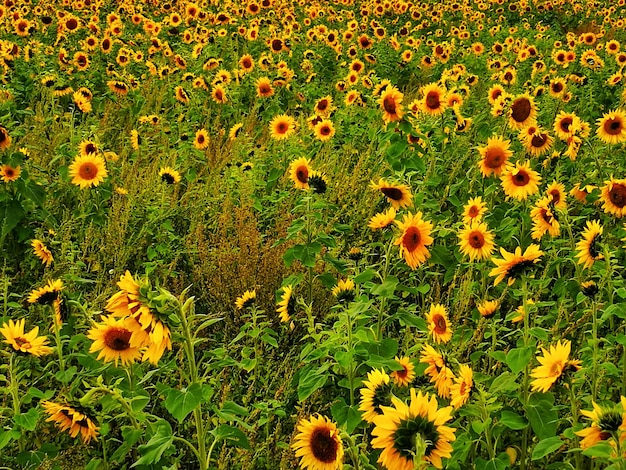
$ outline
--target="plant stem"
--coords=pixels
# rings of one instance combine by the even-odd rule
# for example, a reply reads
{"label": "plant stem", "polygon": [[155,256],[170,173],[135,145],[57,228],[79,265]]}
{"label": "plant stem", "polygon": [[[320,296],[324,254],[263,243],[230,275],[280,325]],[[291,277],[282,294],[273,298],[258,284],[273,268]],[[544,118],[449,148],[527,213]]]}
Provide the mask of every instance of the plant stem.
{"label": "plant stem", "polygon": [[[570,379],[568,384],[569,386],[571,404],[572,420],[572,426],[575,427],[578,421],[578,415],[577,400],[576,396],[574,392],[573,386]],[[580,452],[576,452],[575,455],[576,470],[582,470],[582,456]],[[578,449],[579,447],[579,436],[574,433],[574,447]]]}
{"label": "plant stem", "polygon": [[[524,314],[523,325],[523,343],[524,349],[529,348],[529,320],[530,322],[529,307],[527,304],[527,281],[526,276],[522,275],[521,277],[522,283],[522,302]],[[526,470],[526,461],[528,450],[529,428],[528,426],[523,429],[520,462],[520,470]],[[527,409],[529,394],[529,362],[524,368],[524,372],[522,388],[522,403],[525,411]]]}
{"label": "plant stem", "polygon": [[[21,412],[21,404],[19,394],[19,379],[17,374],[14,360],[15,354],[10,353],[9,358],[9,366],[8,373],[10,382],[9,385],[10,391],[12,398],[13,411],[14,417],[18,416]],[[18,442],[20,452],[24,452],[24,443],[21,435]]]}
{"label": "plant stem", "polygon": [[[383,314],[386,304],[387,297],[383,296],[380,302],[377,318],[377,323],[376,338],[378,342],[382,339],[383,321]],[[387,277],[389,268],[391,252],[394,243],[392,238],[389,243],[386,250],[385,255],[385,259],[384,261],[382,275],[380,275],[381,283],[384,283]]]}
{"label": "plant stem", "polygon": [[592,300],[592,340],[593,344],[592,349],[592,401],[596,402],[597,392],[597,356],[598,348],[597,319],[597,307],[596,302]]}

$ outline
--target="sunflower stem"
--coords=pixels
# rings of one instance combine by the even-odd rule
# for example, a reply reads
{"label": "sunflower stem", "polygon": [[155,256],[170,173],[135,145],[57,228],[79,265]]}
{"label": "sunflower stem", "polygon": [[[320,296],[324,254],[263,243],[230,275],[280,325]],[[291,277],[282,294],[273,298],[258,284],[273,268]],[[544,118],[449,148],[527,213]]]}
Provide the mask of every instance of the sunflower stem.
{"label": "sunflower stem", "polygon": [[[383,296],[381,299],[377,317],[377,321],[376,340],[380,342],[382,338],[383,322],[383,314],[386,304],[387,297]],[[392,237],[386,249],[382,275],[379,276],[382,284],[387,278],[390,262],[391,250],[394,245],[394,241]]]}
{"label": "sunflower stem", "polygon": [[[570,400],[572,416],[572,427],[575,427],[578,421],[578,406],[576,394],[574,393],[574,389],[571,379],[568,382],[568,388],[570,392]],[[582,456],[580,452],[576,452],[575,455],[576,470],[582,470]],[[580,449],[579,440],[579,436],[574,433],[574,446],[576,449]]]}
{"label": "sunflower stem", "polygon": [[[529,307],[527,304],[527,279],[525,275],[521,275],[522,289],[522,301],[524,316],[523,323],[523,343],[525,350],[529,345],[529,322],[530,318],[529,311]],[[529,372],[530,362],[528,362],[524,368],[524,372],[522,388],[522,403],[525,410],[528,406],[529,390]],[[528,426],[523,429],[520,462],[520,469],[525,470],[528,447],[529,432],[529,428]]]}
{"label": "sunflower stem", "polygon": [[597,395],[597,359],[598,345],[597,322],[597,307],[596,302],[592,300],[592,306],[591,304],[592,312],[592,375],[592,401],[595,403]]}
{"label": "sunflower stem", "polygon": [[[21,406],[19,394],[19,379],[17,376],[16,365],[14,361],[15,354],[10,353],[9,358],[9,363],[8,376],[10,392],[11,393],[13,410],[14,418],[21,414]],[[18,442],[20,452],[24,452],[24,443],[21,435]]]}

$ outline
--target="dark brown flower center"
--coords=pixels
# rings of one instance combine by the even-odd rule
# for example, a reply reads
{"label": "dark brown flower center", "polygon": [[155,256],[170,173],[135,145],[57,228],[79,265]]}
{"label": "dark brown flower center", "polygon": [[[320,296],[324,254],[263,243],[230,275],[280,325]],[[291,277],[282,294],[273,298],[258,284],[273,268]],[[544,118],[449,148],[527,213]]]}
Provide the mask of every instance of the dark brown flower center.
{"label": "dark brown flower center", "polygon": [[394,187],[382,187],[384,188],[380,188],[381,192],[387,197],[395,201],[399,201],[402,200],[403,196],[403,192],[398,188]]}
{"label": "dark brown flower center", "polygon": [[83,179],[90,180],[96,177],[98,173],[98,168],[94,163],[90,162],[86,162],[81,165],[79,169],[79,176]]}
{"label": "dark brown flower center", "polygon": [[569,131],[570,126],[573,122],[572,118],[569,117],[565,117],[560,121],[559,126],[563,132],[568,133]]}
{"label": "dark brown flower center", "polygon": [[616,206],[621,209],[626,205],[626,186],[619,184],[613,184],[609,192],[609,198],[612,204]]}
{"label": "dark brown flower center", "polygon": [[309,172],[307,167],[303,165],[297,168],[296,173],[296,177],[299,182],[304,184],[308,182],[309,176]]}
{"label": "dark brown flower center", "polygon": [[479,231],[474,231],[470,233],[468,238],[468,242],[470,246],[475,249],[479,249],[483,247],[485,243],[485,241],[483,233]]}
{"label": "dark brown flower center", "polygon": [[419,229],[416,227],[410,226],[406,231],[402,239],[402,244],[409,252],[413,252],[420,246],[421,240],[421,235]]}
{"label": "dark brown flower center", "polygon": [[447,332],[447,324],[446,320],[443,316],[439,314],[435,314],[432,319],[432,322],[435,324],[434,333],[441,335]]}
{"label": "dark brown flower center", "polygon": [[511,116],[517,123],[522,123],[528,119],[531,113],[532,108],[529,98],[522,97],[514,101],[511,107]]}
{"label": "dark brown flower center", "polygon": [[548,137],[547,139],[547,134],[542,134],[538,135],[534,135],[531,140],[531,146],[537,148],[541,148],[547,143]]}
{"label": "dark brown flower center", "polygon": [[106,333],[104,337],[104,342],[107,347],[115,351],[124,351],[130,348],[130,344],[131,332],[124,328],[114,328],[109,329]]}
{"label": "dark brown flower center", "polygon": [[512,176],[512,181],[514,185],[522,187],[527,185],[530,181],[530,176],[527,172],[523,170],[519,170],[518,172],[513,175]]}
{"label": "dark brown flower center", "polygon": [[313,456],[319,461],[328,464],[336,461],[339,445],[335,437],[331,435],[331,430],[326,427],[315,428],[310,439],[310,445]]}
{"label": "dark brown flower center", "polygon": [[485,152],[484,161],[484,165],[489,168],[494,169],[500,168],[503,164],[505,160],[505,155],[501,148],[488,148]]}
{"label": "dark brown flower center", "polygon": [[430,109],[434,110],[439,108],[440,106],[440,98],[439,93],[435,91],[432,91],[427,94],[426,99],[426,106]]}
{"label": "dark brown flower center", "polygon": [[618,117],[612,118],[607,119],[604,123],[603,128],[606,133],[610,135],[619,135],[623,129],[623,125],[622,120]]}
{"label": "dark brown flower center", "polygon": [[390,114],[396,114],[396,103],[395,99],[391,96],[388,96],[384,98],[383,103],[383,107],[386,112]]}

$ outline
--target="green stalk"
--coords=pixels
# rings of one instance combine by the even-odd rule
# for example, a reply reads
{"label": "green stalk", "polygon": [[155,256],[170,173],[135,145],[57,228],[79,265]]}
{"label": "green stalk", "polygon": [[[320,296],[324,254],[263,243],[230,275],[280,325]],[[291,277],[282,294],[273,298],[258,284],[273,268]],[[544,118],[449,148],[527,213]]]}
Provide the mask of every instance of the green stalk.
{"label": "green stalk", "polygon": [[[379,342],[382,338],[383,320],[383,313],[386,306],[386,302],[387,298],[383,297],[380,302],[377,318],[377,323],[376,338]],[[393,237],[389,243],[386,250],[385,254],[385,258],[383,266],[383,271],[381,276],[380,274],[381,283],[384,283],[387,277],[390,263],[391,250],[394,244]]]}
{"label": "green stalk", "polygon": [[[9,379],[9,386],[12,399],[13,411],[14,417],[18,416],[21,412],[19,392],[19,379],[17,376],[14,359],[15,354],[10,353],[9,358],[9,367],[8,371]],[[24,443],[21,435],[18,442],[20,452],[24,452]]]}
{"label": "green stalk", "polygon": [[[570,380],[568,384],[569,386],[572,417],[572,427],[575,427],[578,421],[578,415],[577,398],[574,392],[573,385]],[[582,456],[580,452],[576,452],[575,455],[576,470],[582,470]],[[574,447],[578,449],[579,447],[579,436],[574,433]]]}
{"label": "green stalk", "polygon": [[597,357],[598,351],[597,316],[597,309],[596,302],[592,301],[592,340],[593,344],[592,349],[592,401],[596,402],[597,392]]}
{"label": "green stalk", "polygon": [[[528,348],[529,334],[529,322],[530,318],[529,313],[529,308],[527,304],[527,280],[525,275],[522,275],[522,296],[524,315],[523,336],[524,348]],[[529,434],[529,428],[528,426],[523,429],[520,462],[520,469],[525,470],[527,457]],[[522,388],[522,401],[525,410],[527,408],[529,395],[529,363],[524,368],[524,372]]]}

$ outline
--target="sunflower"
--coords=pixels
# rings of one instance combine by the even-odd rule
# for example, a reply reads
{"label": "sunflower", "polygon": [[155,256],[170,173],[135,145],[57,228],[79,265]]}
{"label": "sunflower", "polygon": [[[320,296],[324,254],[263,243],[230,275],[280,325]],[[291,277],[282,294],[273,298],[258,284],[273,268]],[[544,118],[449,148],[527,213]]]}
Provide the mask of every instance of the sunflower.
{"label": "sunflower", "polygon": [[403,208],[411,207],[413,204],[411,191],[408,185],[391,184],[381,178],[377,183],[371,182],[370,188],[374,190],[380,190],[387,198],[387,199],[391,204],[393,208],[397,210]]}
{"label": "sunflower", "polygon": [[509,116],[509,126],[514,129],[519,130],[531,125],[534,121],[537,113],[537,109],[533,99],[530,95],[524,94],[515,98],[510,105]]}
{"label": "sunflower", "polygon": [[592,420],[591,425],[584,429],[575,432],[576,435],[583,438],[580,443],[580,447],[584,450],[595,445],[600,442],[609,440],[615,437],[618,431],[622,431],[621,442],[624,431],[624,413],[626,410],[626,398],[622,396],[620,400],[620,406],[600,408],[595,402],[592,402],[593,410],[589,411],[585,410],[580,411],[582,415]]}
{"label": "sunflower", "polygon": [[4,127],[0,126],[0,150],[5,150],[10,147],[12,141],[11,137],[8,132]]}
{"label": "sunflower", "polygon": [[367,226],[373,230],[379,230],[387,228],[391,226],[394,222],[397,214],[395,209],[392,207],[385,212],[382,212],[375,215],[371,218]]}
{"label": "sunflower", "polygon": [[469,225],[473,222],[480,222],[487,209],[486,204],[482,200],[481,196],[477,196],[468,200],[467,204],[464,205],[463,218],[463,224]]}
{"label": "sunflower", "polygon": [[114,361],[116,368],[119,361],[121,360],[123,366],[131,364],[140,359],[142,355],[140,348],[131,346],[130,340],[133,332],[128,326],[128,322],[126,318],[117,320],[112,316],[101,316],[102,323],[97,324],[89,330],[87,337],[94,341],[90,347],[89,352],[99,352],[97,359],[104,359],[104,363]]}
{"label": "sunflower", "polygon": [[473,387],[473,372],[469,365],[461,364],[458,377],[455,378],[453,384],[450,388],[451,406],[458,409],[468,401]]}
{"label": "sunflower", "polygon": [[566,210],[567,206],[565,187],[563,184],[556,181],[554,181],[547,187],[545,192],[547,197],[551,199],[551,203],[555,206],[554,207],[560,210]]}
{"label": "sunflower", "polygon": [[399,246],[400,256],[404,258],[407,264],[413,269],[424,263],[430,256],[427,246],[433,243],[433,239],[430,235],[433,225],[431,222],[422,220],[422,212],[417,212],[415,215],[409,212],[403,216],[402,222],[396,221],[395,222],[401,232],[400,236],[395,240],[395,244]]}
{"label": "sunflower", "polygon": [[364,387],[360,389],[361,398],[358,410],[362,412],[362,416],[365,421],[369,423],[373,423],[375,418],[382,414],[381,406],[387,406],[391,404],[390,400],[392,395],[389,375],[383,370],[375,369],[367,374],[367,380],[363,381]]}
{"label": "sunflower", "polygon": [[296,123],[294,118],[285,114],[281,114],[274,117],[271,121],[269,126],[271,138],[278,140],[282,140],[286,139],[295,133]]}
{"label": "sunflower", "polygon": [[423,97],[420,101],[420,109],[422,112],[431,116],[438,116],[442,114],[446,108],[446,93],[445,89],[436,83],[431,83],[420,88],[420,92]]}
{"label": "sunflower", "polygon": [[121,81],[113,80],[107,82],[107,85],[110,91],[119,96],[123,96],[129,93],[129,86],[125,83]]}
{"label": "sunflower", "polygon": [[314,106],[314,112],[319,116],[325,118],[329,117],[332,112],[335,108],[332,98],[329,94],[317,100]]}
{"label": "sunflower", "polygon": [[280,299],[281,300],[277,303],[277,307],[276,311],[279,315],[281,322],[286,322],[290,320],[291,316],[295,314],[296,308],[296,300],[293,294],[293,288],[290,284],[282,288],[282,293]]}
{"label": "sunflower", "polygon": [[321,141],[327,141],[331,139],[335,134],[335,129],[332,121],[327,119],[323,119],[314,126],[314,133],[316,138]]}
{"label": "sunflower", "polygon": [[560,234],[560,225],[554,212],[552,201],[549,197],[544,197],[537,201],[531,211],[530,216],[533,222],[532,233],[532,238],[538,240],[542,238],[545,233],[549,233],[550,236],[555,237]]}
{"label": "sunflower", "polygon": [[100,152],[96,143],[90,140],[82,140],[79,145],[79,152],[80,156],[84,157],[89,156],[94,156]]}
{"label": "sunflower", "polygon": [[499,248],[503,259],[498,259],[492,258],[492,262],[497,266],[490,271],[489,276],[496,276],[494,283],[494,287],[507,277],[508,279],[508,285],[512,285],[518,275],[522,273],[528,268],[539,262],[540,258],[543,254],[538,245],[531,243],[523,253],[521,247],[518,246],[513,253],[508,252],[503,248]]}
{"label": "sunflower", "polygon": [[300,465],[302,469],[317,470],[336,470],[341,468],[343,459],[344,451],[339,431],[335,423],[324,416],[319,415],[317,416],[312,416],[308,419],[301,419],[297,427],[298,433],[295,437],[291,448],[295,450],[295,456],[300,458]]}
{"label": "sunflower", "polygon": [[90,155],[77,156],[69,168],[69,173],[72,178],[72,183],[83,189],[93,186],[98,186],[108,175],[104,159],[99,155],[88,154]]}
{"label": "sunflower", "polygon": [[599,291],[598,287],[595,281],[591,280],[583,282],[580,285],[581,291],[584,295],[591,298],[595,297],[595,296]]}
{"label": "sunflower", "polygon": [[429,311],[426,315],[426,320],[429,332],[432,336],[436,344],[449,342],[452,337],[452,329],[448,318],[447,311],[443,305],[439,304],[432,304]]}
{"label": "sunflower", "polygon": [[383,92],[380,95],[378,102],[383,112],[383,121],[387,124],[401,120],[404,114],[402,104],[403,95],[395,86],[387,86]]}
{"label": "sunflower", "polygon": [[230,140],[235,140],[240,134],[243,130],[243,123],[235,123],[231,128],[228,134]]}
{"label": "sunflower", "polygon": [[542,129],[537,129],[533,134],[525,137],[522,142],[523,142],[524,146],[529,153],[534,156],[540,156],[544,154],[549,151],[552,146],[553,142],[553,138],[548,133],[541,130]]}
{"label": "sunflower", "polygon": [[524,200],[530,195],[537,193],[539,189],[538,186],[541,180],[540,175],[530,168],[530,164],[528,161],[522,164],[509,165],[506,169],[500,176],[502,188],[507,196],[519,200]]}
{"label": "sunflower", "polygon": [[325,174],[314,170],[310,174],[308,180],[309,187],[314,194],[323,194],[326,192],[328,184],[326,178]]}
{"label": "sunflower", "polygon": [[304,190],[309,189],[309,180],[312,170],[309,159],[302,157],[298,159],[291,162],[289,169],[290,179],[293,181],[296,188]]}
{"label": "sunflower", "polygon": [[8,324],[4,322],[0,329],[0,333],[5,337],[4,342],[12,346],[14,350],[23,353],[27,353],[36,356],[46,355],[51,353],[55,350],[47,345],[48,338],[38,336],[39,327],[35,326],[30,332],[24,334],[25,319],[21,319],[15,322],[10,318]]}
{"label": "sunflower", "polygon": [[269,97],[274,94],[274,89],[271,82],[269,78],[265,77],[261,77],[256,80],[256,84],[257,96],[260,98]]}
{"label": "sunflower", "polygon": [[390,376],[394,382],[396,386],[402,387],[409,386],[410,383],[412,383],[416,376],[415,371],[415,367],[410,358],[405,356],[401,358],[399,358],[396,356],[394,360],[402,367],[402,369],[391,372]]}
{"label": "sunflower", "polygon": [[64,289],[63,282],[59,279],[54,280],[49,280],[46,285],[38,289],[33,290],[29,295],[28,302],[32,304],[37,303],[42,305],[51,304],[60,297],[60,292]]}
{"label": "sunflower", "polygon": [[536,302],[532,299],[527,299],[526,302],[518,306],[514,312],[515,316],[509,317],[510,321],[514,323],[523,322],[528,314],[529,315],[533,308]]}
{"label": "sunflower", "polygon": [[42,241],[37,239],[31,240],[31,245],[33,249],[34,253],[42,262],[42,264],[46,264],[47,268],[51,265],[54,259],[52,254],[50,251]]}
{"label": "sunflower", "polygon": [[218,84],[213,87],[211,93],[211,97],[214,102],[218,104],[223,104],[228,102],[228,98],[224,86]]}
{"label": "sunflower", "polygon": [[207,148],[209,144],[210,138],[209,140],[209,135],[207,130],[203,128],[197,130],[195,136],[193,144],[195,148],[199,150],[203,150]]}
{"label": "sunflower", "polygon": [[532,392],[536,391],[546,393],[558,380],[562,375],[571,370],[576,371],[580,369],[580,360],[568,360],[571,349],[571,345],[570,341],[564,340],[563,342],[559,341],[554,345],[550,346],[549,350],[541,348],[543,356],[538,356],[537,359],[541,365],[534,368],[529,375],[535,379],[531,383]]}
{"label": "sunflower", "polygon": [[439,396],[443,398],[449,398],[449,394],[450,386],[453,384],[454,374],[450,368],[443,355],[428,344],[423,344],[419,362],[427,364],[424,374],[430,377],[430,382],[433,383]]}
{"label": "sunflower", "polygon": [[336,299],[341,303],[347,303],[353,300],[355,296],[355,284],[353,280],[349,279],[340,279],[337,284],[337,285],[332,288],[331,292]]}
{"label": "sunflower", "polygon": [[496,247],[493,242],[494,236],[488,229],[487,224],[480,222],[471,222],[471,224],[466,226],[458,233],[459,243],[462,254],[469,257],[470,261],[487,259]]}
{"label": "sunflower", "polygon": [[251,73],[254,68],[254,62],[253,57],[249,54],[244,54],[240,59],[238,63],[240,68],[243,73]]}
{"label": "sunflower", "polygon": [[93,439],[97,439],[98,435],[98,428],[90,417],[85,413],[67,405],[63,405],[45,400],[40,403],[49,416],[45,422],[53,422],[63,431],[68,431],[71,437],[75,438],[79,434],[86,445]]}
{"label": "sunflower", "polygon": [[487,319],[492,318],[495,314],[496,311],[499,307],[501,303],[497,300],[492,300],[490,301],[484,301],[477,306],[477,308],[481,316],[482,317]]}
{"label": "sunflower", "polygon": [[572,113],[568,113],[561,111],[555,118],[554,127],[554,131],[558,138],[566,142],[580,127],[581,122],[579,117]]}
{"label": "sunflower", "polygon": [[487,93],[487,97],[490,104],[491,105],[493,106],[501,96],[506,95],[506,92],[503,86],[499,84],[493,84],[495,85],[491,86]]}
{"label": "sunflower", "polygon": [[598,119],[598,127],[596,133],[599,139],[603,142],[609,144],[614,144],[621,143],[626,141],[626,112],[618,108],[617,110],[604,114],[603,117]]}
{"label": "sunflower", "polygon": [[443,424],[451,420],[452,406],[439,409],[436,397],[411,389],[410,394],[410,401],[408,405],[395,397],[392,398],[393,407],[382,407],[383,414],[374,419],[375,427],[372,432],[372,447],[376,449],[383,449],[377,461],[390,470],[412,470],[415,466],[415,457],[428,462],[437,468],[442,468],[442,458],[450,458],[452,450],[451,442],[455,440],[454,429]]}
{"label": "sunflower", "polygon": [[576,245],[577,250],[576,258],[578,258],[578,264],[584,264],[583,268],[590,268],[595,261],[605,258],[599,250],[598,243],[603,232],[603,228],[598,221],[587,221],[585,230],[582,233],[582,239]]}
{"label": "sunflower", "polygon": [[491,174],[500,175],[506,166],[509,157],[513,156],[513,152],[509,149],[510,145],[510,141],[498,136],[488,138],[486,146],[477,148],[482,158],[478,164],[484,177],[490,176]]}
{"label": "sunflower", "polygon": [[239,310],[253,306],[252,305],[256,299],[256,290],[246,290],[241,296],[236,299],[235,304],[237,309]]}
{"label": "sunflower", "polygon": [[141,145],[142,141],[141,135],[139,133],[136,129],[132,129],[130,134],[130,140],[132,149],[137,150],[139,150]]}
{"label": "sunflower", "polygon": [[168,166],[169,167],[162,167],[158,174],[162,181],[168,184],[176,184],[181,181],[181,177],[179,172],[172,168]]}
{"label": "sunflower", "polygon": [[626,179],[615,179],[611,177],[610,181],[605,181],[605,185],[601,189],[601,193],[600,198],[603,203],[603,210],[607,213],[612,214],[620,218],[626,214]]}

